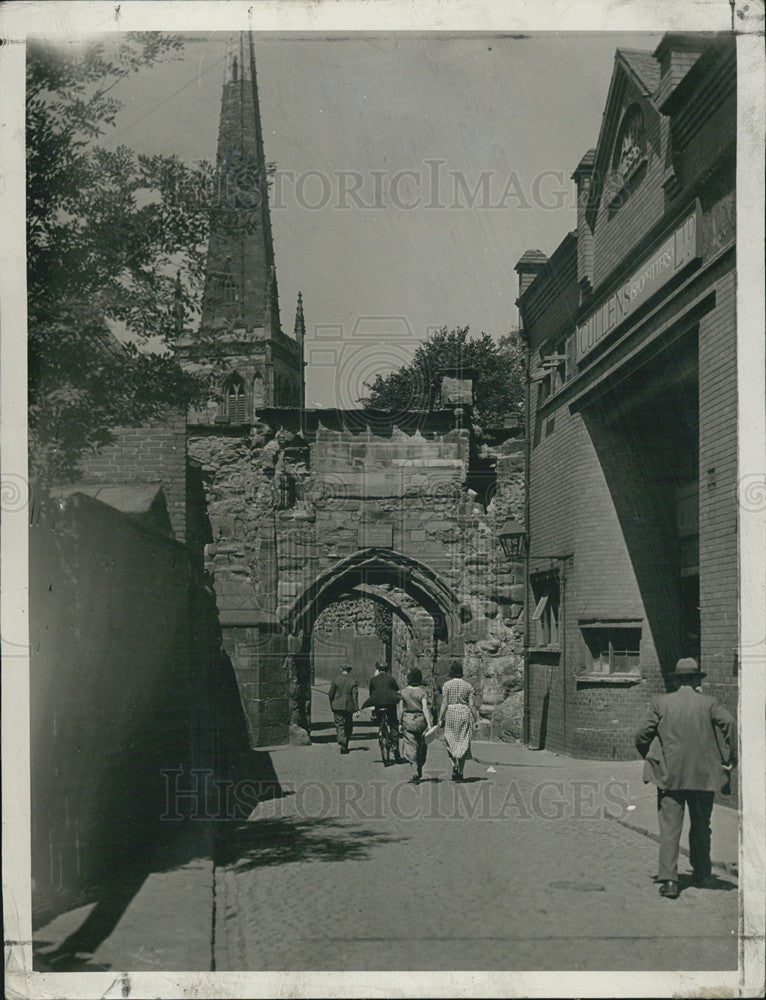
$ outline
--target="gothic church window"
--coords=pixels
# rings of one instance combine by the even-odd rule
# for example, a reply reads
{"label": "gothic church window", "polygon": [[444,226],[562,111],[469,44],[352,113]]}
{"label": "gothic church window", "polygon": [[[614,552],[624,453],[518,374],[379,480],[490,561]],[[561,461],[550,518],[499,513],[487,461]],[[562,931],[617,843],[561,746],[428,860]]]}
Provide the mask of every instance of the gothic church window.
{"label": "gothic church window", "polygon": [[246,414],[246,403],[245,386],[243,381],[238,375],[230,380],[225,389],[225,414],[232,423],[241,423],[245,422]]}
{"label": "gothic church window", "polygon": [[265,396],[264,380],[260,372],[256,372],[253,381],[253,401],[255,408],[264,406]]}

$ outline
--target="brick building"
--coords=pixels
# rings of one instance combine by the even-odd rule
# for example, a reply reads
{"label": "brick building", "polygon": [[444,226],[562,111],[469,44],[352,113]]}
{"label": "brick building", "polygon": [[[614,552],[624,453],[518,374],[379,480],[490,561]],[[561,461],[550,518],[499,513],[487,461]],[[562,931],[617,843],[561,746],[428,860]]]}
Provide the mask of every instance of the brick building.
{"label": "brick building", "polygon": [[597,146],[585,154],[572,176],[577,188],[577,230],[567,235],[549,259],[539,251],[527,251],[518,263],[520,310],[528,352],[528,590],[525,724],[529,742],[583,757],[631,758],[635,723],[651,695],[666,690],[667,676],[681,655],[698,656],[707,675],[704,688],[736,711],[738,617],[735,302],[735,178],[736,62],[732,38],[668,34],[654,52],[618,50]]}

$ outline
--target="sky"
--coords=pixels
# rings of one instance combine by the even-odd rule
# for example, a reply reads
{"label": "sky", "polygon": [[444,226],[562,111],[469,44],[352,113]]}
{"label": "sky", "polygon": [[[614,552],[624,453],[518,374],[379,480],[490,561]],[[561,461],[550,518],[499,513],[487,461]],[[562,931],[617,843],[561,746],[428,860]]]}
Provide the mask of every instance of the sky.
{"label": "sky", "polygon": [[[653,50],[662,36],[638,34],[550,34],[529,36],[382,34],[371,36],[254,35],[265,155],[278,168],[270,198],[282,326],[291,335],[298,291],[302,291],[306,321],[307,405],[354,406],[366,381],[408,362],[418,341],[439,327],[469,326],[474,335],[484,331],[497,338],[518,324],[516,262],[529,247],[551,253],[576,223],[572,173],[585,151],[596,145],[617,47]],[[227,33],[188,35],[182,58],[149,68],[123,82],[114,92],[124,106],[108,139],[147,153],[174,153],[186,160],[215,159]]]}

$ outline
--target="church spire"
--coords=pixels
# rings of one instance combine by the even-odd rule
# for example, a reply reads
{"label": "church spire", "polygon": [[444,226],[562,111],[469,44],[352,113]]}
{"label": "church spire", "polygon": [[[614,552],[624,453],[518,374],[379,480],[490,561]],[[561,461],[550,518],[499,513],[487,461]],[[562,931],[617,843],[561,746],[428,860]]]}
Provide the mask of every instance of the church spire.
{"label": "church spire", "polygon": [[274,256],[268,200],[268,172],[264,153],[253,45],[249,32],[237,32],[230,36],[225,64],[218,140],[215,195],[211,219],[205,285],[203,296],[200,329],[206,331],[218,329],[265,329],[267,337],[279,336],[280,326]]}
{"label": "church spire", "polygon": [[300,376],[299,405],[302,412],[305,411],[305,325],[302,295],[299,290],[298,294],[293,336],[295,341],[299,344],[300,352]]}
{"label": "church spire", "polygon": [[305,325],[303,309],[302,294],[299,290],[297,300],[296,313],[294,327],[294,338],[298,343],[302,342],[305,336]]}

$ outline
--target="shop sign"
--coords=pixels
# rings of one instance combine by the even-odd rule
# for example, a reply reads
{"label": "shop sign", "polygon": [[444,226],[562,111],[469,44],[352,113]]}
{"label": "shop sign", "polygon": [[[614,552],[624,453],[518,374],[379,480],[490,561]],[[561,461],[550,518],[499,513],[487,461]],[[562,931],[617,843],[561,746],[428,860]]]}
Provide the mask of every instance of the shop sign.
{"label": "shop sign", "polygon": [[623,285],[589,317],[585,324],[578,327],[576,341],[576,359],[578,363],[597,346],[608,335],[686,266],[701,255],[700,229],[696,211],[687,217],[668,239],[643,262]]}

